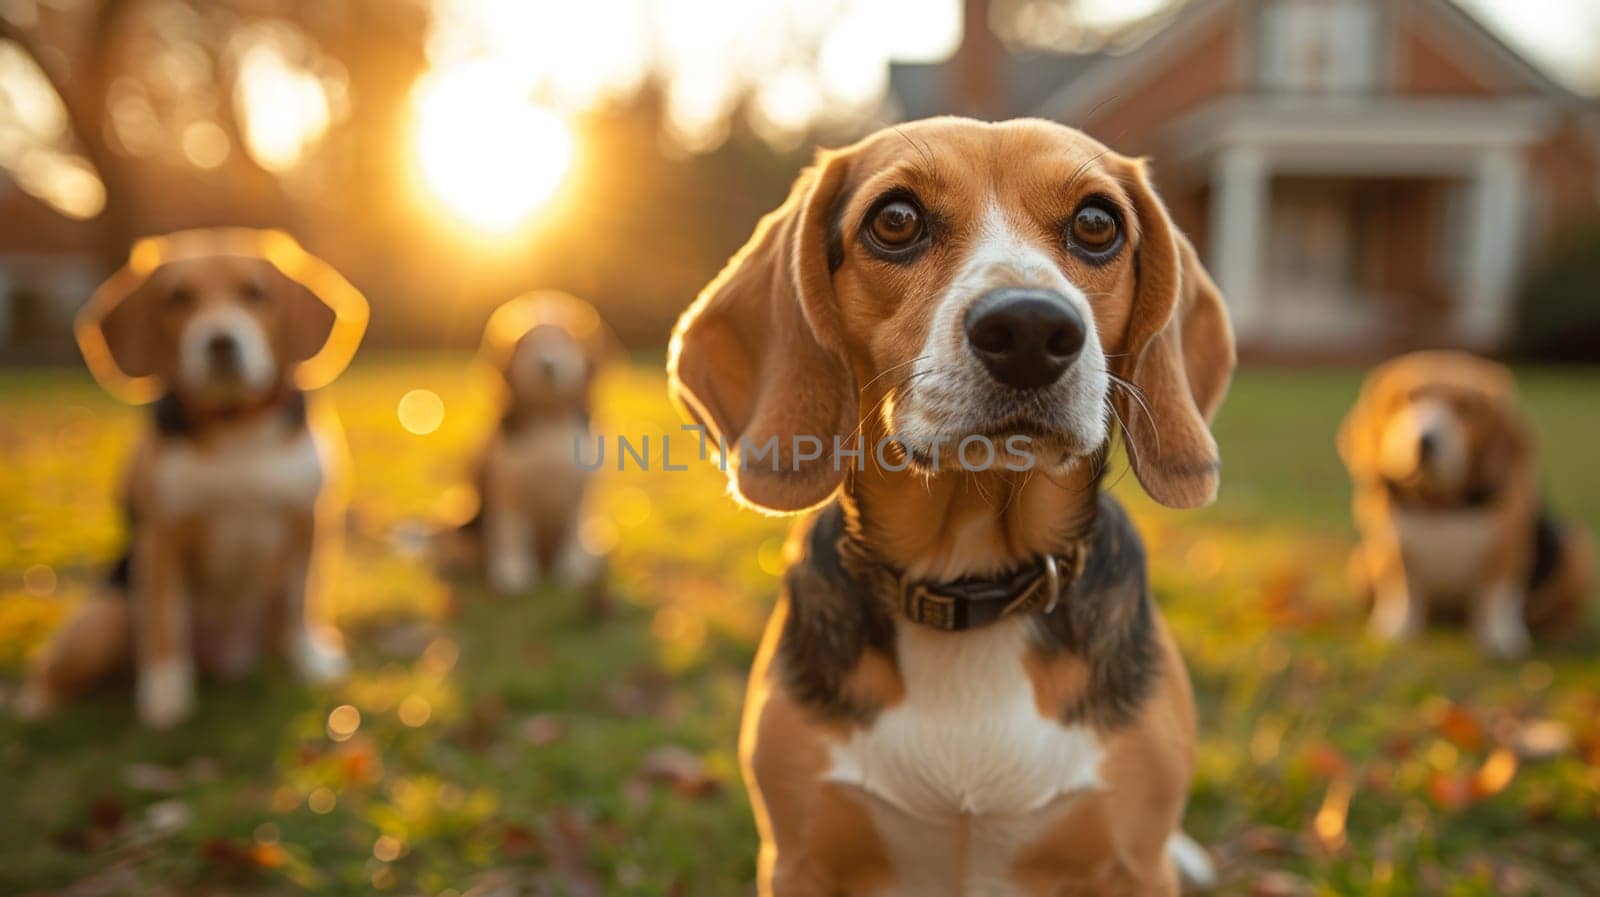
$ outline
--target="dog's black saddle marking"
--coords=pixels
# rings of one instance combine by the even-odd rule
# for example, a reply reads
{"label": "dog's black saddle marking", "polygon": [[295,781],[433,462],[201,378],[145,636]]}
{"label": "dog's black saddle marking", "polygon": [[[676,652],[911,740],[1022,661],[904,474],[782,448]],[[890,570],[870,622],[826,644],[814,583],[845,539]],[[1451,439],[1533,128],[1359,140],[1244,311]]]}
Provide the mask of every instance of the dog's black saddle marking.
{"label": "dog's black saddle marking", "polygon": [[1528,589],[1535,590],[1546,584],[1556,571],[1563,559],[1564,544],[1560,523],[1546,510],[1542,508],[1535,517],[1533,535],[1533,562],[1529,570]]}
{"label": "dog's black saddle marking", "polygon": [[[1110,727],[1128,722],[1143,704],[1159,673],[1161,658],[1152,602],[1147,585],[1143,544],[1119,503],[1102,494],[1092,528],[1085,539],[1084,565],[1051,612],[1038,608],[1029,613],[1031,635],[1045,655],[1068,653],[1082,658],[1089,668],[1089,683],[1081,699],[1059,712],[1064,723],[1088,719]],[[857,553],[846,544],[853,538],[844,509],[837,500],[814,516],[804,537],[805,554],[785,575],[782,591],[790,606],[774,659],[785,688],[796,701],[822,717],[869,723],[881,708],[866,705],[846,691],[846,681],[866,651],[876,651],[895,664],[896,596],[884,592],[883,578],[862,569]]]}

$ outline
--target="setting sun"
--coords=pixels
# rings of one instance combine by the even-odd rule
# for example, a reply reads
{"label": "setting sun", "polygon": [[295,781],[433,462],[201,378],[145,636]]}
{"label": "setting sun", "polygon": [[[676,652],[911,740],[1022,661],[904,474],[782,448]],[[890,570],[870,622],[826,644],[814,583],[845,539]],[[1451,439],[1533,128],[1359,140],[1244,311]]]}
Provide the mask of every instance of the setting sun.
{"label": "setting sun", "polygon": [[555,191],[571,162],[574,140],[568,124],[551,112],[532,104],[487,65],[462,66],[430,77],[419,85],[416,101],[415,138],[421,177],[434,196],[463,220],[487,230],[506,231],[521,223]]}

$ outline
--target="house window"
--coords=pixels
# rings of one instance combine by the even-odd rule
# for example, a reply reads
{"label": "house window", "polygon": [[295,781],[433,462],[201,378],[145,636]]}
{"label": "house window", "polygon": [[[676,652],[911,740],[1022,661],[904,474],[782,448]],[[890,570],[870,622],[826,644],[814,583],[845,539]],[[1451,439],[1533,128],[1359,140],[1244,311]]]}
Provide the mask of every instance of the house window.
{"label": "house window", "polygon": [[1342,92],[1371,90],[1377,83],[1378,7],[1369,0],[1273,0],[1262,9],[1258,33],[1260,83],[1269,90],[1300,92]]}

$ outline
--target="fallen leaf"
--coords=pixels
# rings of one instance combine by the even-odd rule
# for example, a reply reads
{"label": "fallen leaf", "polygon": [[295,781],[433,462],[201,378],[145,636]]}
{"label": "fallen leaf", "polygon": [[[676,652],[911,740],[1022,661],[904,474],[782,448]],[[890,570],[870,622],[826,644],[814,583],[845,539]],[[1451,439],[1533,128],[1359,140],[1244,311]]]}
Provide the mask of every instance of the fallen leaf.
{"label": "fallen leaf", "polygon": [[121,802],[116,797],[102,796],[94,800],[90,808],[90,819],[92,827],[97,830],[105,832],[113,832],[120,828],[126,816],[125,810]]}
{"label": "fallen leaf", "polygon": [[1499,793],[1507,787],[1515,775],[1518,767],[1516,755],[1510,750],[1505,748],[1496,748],[1473,775],[1471,780],[1470,793],[1473,798],[1482,799]]}
{"label": "fallen leaf", "polygon": [[1347,776],[1350,771],[1350,764],[1338,750],[1327,742],[1318,742],[1309,749],[1308,759],[1312,769],[1320,778],[1333,779]]}
{"label": "fallen leaf", "polygon": [[605,892],[603,884],[590,863],[589,854],[592,833],[586,821],[579,815],[566,811],[558,811],[553,815],[551,831],[547,846],[550,868],[559,886],[558,892],[575,897],[598,897]]}
{"label": "fallen leaf", "polygon": [[1333,779],[1328,788],[1323,801],[1313,819],[1312,830],[1320,846],[1329,851],[1336,851],[1343,847],[1346,841],[1346,823],[1350,802],[1354,788],[1349,778]]}
{"label": "fallen leaf", "polygon": [[1452,703],[1441,715],[1435,727],[1439,734],[1462,750],[1474,751],[1481,747],[1484,741],[1483,729],[1475,716]]}
{"label": "fallen leaf", "polygon": [[541,846],[539,837],[533,830],[525,826],[513,825],[506,825],[502,831],[501,844],[501,850],[508,858],[521,858],[537,852]]}
{"label": "fallen leaf", "polygon": [[257,866],[254,854],[254,843],[221,837],[204,840],[200,846],[201,855],[211,865],[216,868],[223,874],[237,875],[254,871]]}
{"label": "fallen leaf", "polygon": [[641,765],[641,772],[652,781],[668,785],[676,792],[686,797],[704,797],[715,793],[721,785],[707,774],[704,762],[698,754],[680,746],[666,745],[651,750],[645,757]]}
{"label": "fallen leaf", "polygon": [[1246,851],[1257,855],[1283,857],[1295,856],[1301,853],[1299,838],[1292,832],[1280,828],[1264,827],[1254,827],[1243,832],[1239,839],[1240,846]]}
{"label": "fallen leaf", "polygon": [[529,717],[518,727],[518,737],[524,742],[532,746],[539,747],[550,745],[563,739],[567,731],[566,725],[558,716],[540,713]]}
{"label": "fallen leaf", "polygon": [[255,842],[250,851],[251,861],[258,867],[273,869],[280,868],[288,862],[288,854],[278,842]]}
{"label": "fallen leaf", "polygon": [[1452,811],[1459,810],[1470,801],[1470,781],[1466,778],[1434,770],[1427,781],[1427,794],[1440,807]]}
{"label": "fallen leaf", "polygon": [[1260,875],[1256,880],[1250,892],[1253,897],[1303,897],[1312,893],[1310,885],[1302,879],[1287,872],[1269,871]]}

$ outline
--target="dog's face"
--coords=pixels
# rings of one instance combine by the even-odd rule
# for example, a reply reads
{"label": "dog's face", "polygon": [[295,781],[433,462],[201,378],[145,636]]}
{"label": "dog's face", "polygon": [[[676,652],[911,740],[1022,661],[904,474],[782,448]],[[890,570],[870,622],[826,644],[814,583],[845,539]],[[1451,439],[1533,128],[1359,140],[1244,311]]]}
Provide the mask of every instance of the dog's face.
{"label": "dog's face", "polygon": [[1528,452],[1530,437],[1519,412],[1510,374],[1496,364],[1457,353],[1429,352],[1404,357],[1374,370],[1340,432],[1340,452],[1354,477],[1381,480],[1441,503],[1464,501],[1469,492],[1493,489],[1517,472]]}
{"label": "dog's face", "polygon": [[851,148],[825,155],[679,323],[671,362],[675,395],[695,417],[733,444],[758,448],[776,434],[780,464],[740,465],[736,485],[744,498],[762,507],[792,511],[828,498],[841,473],[829,455],[809,469],[788,454],[793,435],[816,437],[825,446],[864,427],[888,433],[924,468],[953,468],[963,462],[954,448],[966,437],[1030,436],[1034,460],[1041,465],[1071,464],[1103,450],[1118,417],[1126,426],[1136,472],[1155,498],[1178,507],[1202,504],[1215,492],[1217,458],[1206,420],[1219,402],[1234,364],[1231,335],[1219,297],[1148,184],[1143,163],[1119,156],[1079,132],[1041,120],[991,124],[940,118],[882,132]]}
{"label": "dog's face", "polygon": [[855,155],[844,202],[836,212],[833,284],[847,344],[872,386],[888,431],[901,437],[919,463],[955,468],[956,453],[946,449],[935,463],[934,446],[974,434],[998,438],[1015,433],[1033,436],[1045,462],[1080,457],[1100,449],[1109,435],[1111,383],[1104,334],[1119,344],[1135,299],[1139,216],[1125,179],[1133,170],[1087,139],[1067,139],[1054,128],[1023,129],[1001,136],[982,128],[947,128],[930,137],[875,141]]}
{"label": "dog's face", "polygon": [[[323,357],[315,382],[299,383],[309,389],[331,379],[349,358],[366,322],[366,305],[355,290],[281,234],[238,230],[187,232],[140,244],[130,264],[107,282],[80,318],[77,335],[92,370],[116,392],[118,381],[152,383],[157,390],[172,390],[198,406],[222,408],[246,405],[277,392],[312,358]],[[330,302],[286,269],[308,272],[338,298]]]}
{"label": "dog's face", "polygon": [[593,307],[571,295],[554,291],[540,291],[519,296],[496,309],[485,328],[482,356],[501,374],[515,404],[532,407],[550,407],[585,404],[595,377],[615,352],[616,341]]}

